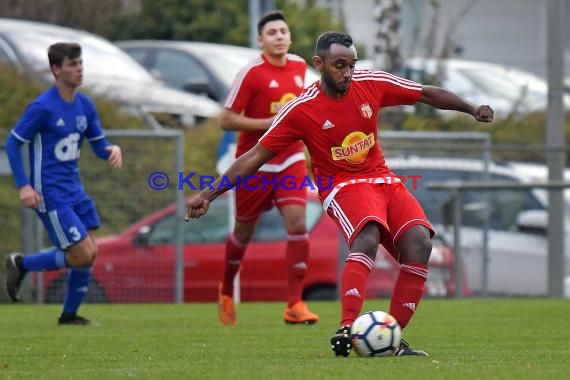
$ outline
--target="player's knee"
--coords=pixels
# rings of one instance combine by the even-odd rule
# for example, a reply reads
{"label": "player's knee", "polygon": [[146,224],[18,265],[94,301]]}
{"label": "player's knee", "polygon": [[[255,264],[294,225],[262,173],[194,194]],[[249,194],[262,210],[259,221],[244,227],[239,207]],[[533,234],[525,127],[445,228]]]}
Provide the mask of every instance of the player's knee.
{"label": "player's knee", "polygon": [[421,236],[423,237],[419,238],[417,243],[418,247],[417,249],[419,254],[424,260],[427,263],[429,260],[431,254],[432,248],[432,243],[430,238],[426,236]]}
{"label": "player's knee", "polygon": [[406,262],[414,262],[419,263],[428,264],[432,249],[432,245],[431,241],[428,236],[416,235],[412,238],[400,245],[401,261]]}
{"label": "player's knee", "polygon": [[378,237],[372,234],[365,233],[361,233],[354,239],[351,245],[351,252],[358,252],[363,253],[370,257],[370,258],[374,260],[378,249],[379,239]]}
{"label": "player's knee", "polygon": [[75,268],[84,268],[92,266],[94,262],[98,252],[97,246],[93,243],[78,250],[74,250],[73,253],[68,253],[67,260],[70,267]]}
{"label": "player's knee", "polygon": [[243,244],[248,244],[252,238],[254,231],[255,230],[237,230],[237,228],[234,232],[234,236],[237,240]]}
{"label": "player's knee", "polygon": [[286,226],[287,232],[290,235],[302,235],[306,233],[307,232],[305,220],[300,220],[296,221],[288,222]]}
{"label": "player's knee", "polygon": [[98,254],[98,249],[97,245],[94,245],[94,246],[90,252],[89,253],[91,264],[89,265],[93,264]]}
{"label": "player's knee", "polygon": [[88,251],[90,252],[86,252],[83,254],[78,256],[75,261],[75,267],[80,268],[84,268],[92,266],[95,260],[96,254],[96,252],[92,251]]}

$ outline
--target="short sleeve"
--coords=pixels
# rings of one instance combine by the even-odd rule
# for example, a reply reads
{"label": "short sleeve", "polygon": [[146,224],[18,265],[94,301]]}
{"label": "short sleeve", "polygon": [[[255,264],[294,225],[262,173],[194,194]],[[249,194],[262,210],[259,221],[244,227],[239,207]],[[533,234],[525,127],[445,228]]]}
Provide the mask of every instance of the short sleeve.
{"label": "short sleeve", "polygon": [[296,122],[294,113],[289,112],[286,117],[280,117],[280,113],[276,116],[273,123],[265,134],[259,139],[259,143],[268,150],[276,154],[280,153],[288,148],[293,144],[297,142],[303,138],[299,124]]}
{"label": "short sleeve", "polygon": [[380,102],[380,107],[384,107],[400,105],[410,105],[415,103],[420,99],[422,92],[422,87],[419,83],[384,72],[372,72],[374,79],[371,83],[374,83],[375,89],[379,94]]}
{"label": "short sleeve", "polygon": [[243,69],[236,77],[228,93],[224,107],[236,113],[240,113],[245,110],[255,93],[255,84],[250,74],[251,71]]}
{"label": "short sleeve", "polygon": [[21,117],[12,131],[12,133],[16,138],[24,143],[30,143],[34,137],[47,122],[48,116],[48,110],[41,106],[41,104],[33,101],[26,109]]}

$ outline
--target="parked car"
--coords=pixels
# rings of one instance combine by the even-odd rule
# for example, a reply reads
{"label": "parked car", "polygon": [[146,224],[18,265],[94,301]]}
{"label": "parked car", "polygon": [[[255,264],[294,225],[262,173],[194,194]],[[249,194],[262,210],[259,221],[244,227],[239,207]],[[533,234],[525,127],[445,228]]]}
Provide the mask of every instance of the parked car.
{"label": "parked car", "polygon": [[47,47],[56,42],[77,42],[82,46],[84,63],[84,88],[93,95],[100,96],[116,101],[129,111],[142,114],[151,125],[156,128],[162,127],[153,114],[168,114],[176,116],[182,125],[191,126],[198,120],[219,115],[221,108],[219,104],[204,96],[199,96],[170,88],[166,86],[154,77],[126,53],[110,42],[96,35],[82,31],[50,24],[21,20],[0,18],[0,64],[5,63],[16,69],[18,73],[46,84],[54,83],[47,58]]}
{"label": "parked car", "polygon": [[[88,295],[88,302],[173,302],[175,291],[175,228],[181,221],[177,215],[175,204],[155,212],[129,227],[121,234],[97,238],[99,250]],[[184,223],[184,302],[213,302],[217,300],[218,285],[223,276],[224,249],[228,231],[228,197],[219,199],[210,206],[209,213],[198,221]],[[273,301],[286,299],[287,280],[286,259],[286,231],[278,211],[274,209],[263,215],[252,242],[248,248],[240,274],[242,301]],[[334,299],[336,295],[341,249],[338,230],[331,219],[324,213],[316,195],[311,193],[307,206],[307,225],[310,232],[311,247],[308,273],[305,280],[304,297],[309,300]],[[428,296],[451,296],[455,294],[452,250],[442,239],[435,239],[431,256],[431,269],[426,287]],[[370,298],[390,295],[400,267],[384,249],[380,248],[370,277],[366,296]],[[44,292],[46,303],[61,302],[65,291],[66,275],[65,271],[43,273]]]}
{"label": "parked car", "polygon": [[[148,70],[162,80],[171,87],[197,94],[205,94],[212,99],[223,104],[225,100],[227,93],[239,71],[250,61],[261,54],[260,50],[236,46],[202,42],[183,41],[147,40],[129,40],[115,42],[118,46],[129,54]],[[308,85],[319,79],[319,74],[310,66],[304,82]]]}
{"label": "parked car", "polygon": [[[546,234],[547,208],[547,198],[545,189],[529,189],[521,190],[472,191],[466,191],[461,196],[462,212],[461,248],[468,287],[477,293],[483,291],[483,253],[485,214],[489,211],[488,234],[488,293],[498,295],[527,296],[540,296],[547,295],[547,257],[548,247]],[[416,181],[417,187],[412,191],[423,206],[427,214],[439,233],[448,240],[452,242],[451,193],[446,191],[428,191],[425,186],[427,182],[440,182],[452,180],[480,181],[486,178],[484,161],[472,159],[436,158],[409,156],[388,158],[387,163],[400,176],[422,176]],[[538,165],[532,165],[533,170],[529,169],[530,165],[510,162],[497,163],[491,161],[488,171],[488,180],[507,181],[517,183],[525,183],[546,180],[546,169],[543,165],[541,170],[537,170]],[[565,272],[570,282],[570,231],[566,235]],[[570,190],[566,190],[565,195],[570,205]],[[570,220],[567,206],[566,219]],[[570,226],[567,221],[566,228]]]}
{"label": "parked car", "polygon": [[[439,60],[415,57],[406,59],[402,75],[409,79],[422,83],[427,83],[441,70],[440,85],[477,104],[491,104],[497,117],[505,117],[512,113],[516,115],[537,111],[545,111],[548,103],[548,85],[545,80],[531,73],[513,67],[491,63],[456,59]],[[364,69],[373,69],[373,61],[369,60],[357,61],[357,68]],[[564,95],[563,99],[566,108],[570,110],[570,95]],[[446,115],[451,115],[454,111],[440,111]]]}

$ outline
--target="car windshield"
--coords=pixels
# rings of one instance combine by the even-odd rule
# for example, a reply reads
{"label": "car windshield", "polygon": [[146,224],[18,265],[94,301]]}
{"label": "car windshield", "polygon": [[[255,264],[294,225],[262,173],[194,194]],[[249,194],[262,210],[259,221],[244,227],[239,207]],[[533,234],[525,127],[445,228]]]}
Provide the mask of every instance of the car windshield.
{"label": "car windshield", "polygon": [[[73,35],[73,41],[81,44],[86,81],[90,79],[95,80],[102,77],[111,78],[121,81],[155,82],[154,78],[128,55],[112,44],[95,36],[83,35]],[[23,54],[25,61],[34,71],[50,73],[47,61],[47,48],[53,43],[64,40],[69,40],[69,36],[54,34],[42,34],[35,32],[25,32],[19,31],[10,36],[12,41]]]}
{"label": "car windshield", "polygon": [[204,46],[200,48],[201,52],[200,57],[210,67],[223,82],[229,88],[239,71],[248,62],[261,54],[260,51],[238,48],[234,49],[226,47],[222,48]]}

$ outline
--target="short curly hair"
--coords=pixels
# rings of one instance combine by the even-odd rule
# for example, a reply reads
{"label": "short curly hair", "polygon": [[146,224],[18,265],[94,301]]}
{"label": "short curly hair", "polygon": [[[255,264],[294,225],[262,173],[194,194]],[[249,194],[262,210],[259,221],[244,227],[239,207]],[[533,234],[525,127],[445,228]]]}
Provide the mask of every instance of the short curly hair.
{"label": "short curly hair", "polygon": [[346,47],[350,47],[354,43],[352,38],[349,34],[342,32],[328,31],[323,33],[318,37],[315,50],[315,55],[321,57],[330,51],[330,47],[334,44],[338,44],[342,45]]}

